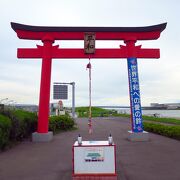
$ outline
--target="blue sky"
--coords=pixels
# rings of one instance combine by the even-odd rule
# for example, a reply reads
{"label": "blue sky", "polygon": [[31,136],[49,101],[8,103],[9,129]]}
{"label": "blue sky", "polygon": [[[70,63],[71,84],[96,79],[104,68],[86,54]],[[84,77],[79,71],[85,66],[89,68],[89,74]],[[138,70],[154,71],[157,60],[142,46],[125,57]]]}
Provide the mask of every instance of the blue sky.
{"label": "blue sky", "polygon": [[[19,103],[39,104],[39,94],[41,67],[41,59],[17,59],[17,48],[24,47],[34,47],[38,44],[43,44],[39,41],[19,40],[10,26],[10,22],[14,22],[31,25],[52,26],[115,26],[119,27],[128,26],[145,26],[158,24],[167,22],[167,28],[162,33],[160,38],[155,41],[146,41],[137,42],[137,45],[142,44],[142,47],[156,48],[160,48],[161,55],[160,59],[138,59],[141,97],[142,105],[148,105],[155,102],[163,103],[170,102],[180,102],[179,96],[180,92],[180,61],[178,55],[180,48],[180,28],[179,21],[180,13],[179,9],[180,5],[180,1],[176,0],[110,0],[93,0],[89,1],[83,0],[54,0],[50,1],[46,0],[36,0],[26,1],[22,0],[4,1],[0,0],[0,20],[1,24],[0,35],[0,50],[1,54],[0,65],[0,100],[7,97]],[[92,99],[93,105],[129,105],[127,63],[127,59],[105,60],[92,59],[92,64]],[[88,73],[85,69],[89,59],[77,60],[57,60],[53,60],[51,85],[54,82],[76,82],[76,105],[88,105]],[[62,47],[83,47],[83,42],[67,41],[69,42],[58,41],[54,44],[58,44]],[[108,42],[102,41],[96,43],[96,47],[117,47],[124,42],[120,41]],[[71,105],[71,87],[69,87],[69,100],[63,101],[66,106]],[[52,87],[51,90],[51,102],[53,101],[52,96]]]}

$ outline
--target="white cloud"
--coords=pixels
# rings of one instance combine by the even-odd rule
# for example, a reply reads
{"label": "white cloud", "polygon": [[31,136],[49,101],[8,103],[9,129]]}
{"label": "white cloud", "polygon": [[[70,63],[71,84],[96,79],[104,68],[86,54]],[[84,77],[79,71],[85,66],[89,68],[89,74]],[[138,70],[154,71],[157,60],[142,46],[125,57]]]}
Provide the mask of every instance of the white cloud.
{"label": "white cloud", "polygon": [[[180,13],[179,9],[180,1],[176,0],[169,1],[169,0],[150,1],[144,0],[135,1],[129,0],[91,0],[93,1],[80,0],[76,1],[72,0],[54,0],[50,1],[44,0],[30,0],[32,1],[16,0],[12,1],[8,0],[4,1],[0,0],[0,12],[1,30],[0,37],[1,41],[0,46],[1,57],[0,62],[0,83],[0,99],[6,97],[10,97],[18,102],[31,103],[38,103],[40,75],[41,71],[41,60],[37,59],[29,59],[17,60],[16,55],[16,49],[19,47],[36,47],[36,44],[41,44],[41,42],[35,41],[31,41],[19,40],[10,26],[10,21],[32,25],[61,26],[143,26],[161,23],[168,21],[167,28],[162,33],[161,37],[156,41],[147,42],[143,41],[137,43],[142,45],[143,48],[161,48],[161,57],[159,60],[147,59],[139,59],[139,69],[142,104],[147,105],[152,102],[177,102],[179,98],[180,83],[179,82],[180,75],[179,71],[180,67],[179,55],[178,55],[180,47],[179,43],[180,39],[180,25],[178,24]],[[120,60],[92,60],[93,67],[92,71],[93,103],[98,105],[129,105],[127,69],[126,59]],[[79,105],[88,105],[88,73],[86,70],[87,59],[82,60],[53,60],[52,73],[52,83],[56,81],[65,82],[76,81],[76,103]],[[118,48],[122,41],[114,41],[105,42],[101,41],[96,43],[97,47],[113,47]],[[60,44],[60,47],[83,47],[83,42],[60,42],[58,41],[54,44]],[[71,98],[64,103],[71,104]]]}

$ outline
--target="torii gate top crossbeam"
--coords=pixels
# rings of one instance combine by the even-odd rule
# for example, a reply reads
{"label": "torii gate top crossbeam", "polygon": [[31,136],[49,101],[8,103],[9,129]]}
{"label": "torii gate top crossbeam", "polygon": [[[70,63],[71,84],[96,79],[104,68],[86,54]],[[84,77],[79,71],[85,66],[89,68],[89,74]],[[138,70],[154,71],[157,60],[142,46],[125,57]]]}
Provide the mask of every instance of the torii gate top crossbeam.
{"label": "torii gate top crossbeam", "polygon": [[152,40],[157,39],[160,37],[160,33],[166,28],[166,23],[151,26],[139,27],[60,27],[38,26],[32,26],[15,23],[11,22],[11,26],[15,32],[16,32],[18,37],[21,39],[42,40],[47,34],[51,36],[54,40],[84,40],[84,32],[95,32],[96,34],[96,40],[148,40]]}
{"label": "torii gate top crossbeam", "polygon": [[39,40],[49,43],[48,47],[48,51],[43,49],[46,46],[37,46],[37,48],[18,48],[18,58],[40,58],[44,57],[47,52],[49,53],[48,57],[55,58],[70,58],[68,59],[75,58],[73,59],[80,58],[88,58],[89,56],[88,54],[84,53],[84,49],[72,49],[68,48],[68,49],[59,48],[59,46],[51,46],[55,40],[84,40],[85,33],[95,33],[95,40],[123,40],[126,46],[121,46],[117,49],[96,49],[96,53],[91,54],[91,58],[127,58],[131,57],[142,58],[160,58],[160,53],[159,49],[149,49],[141,48],[141,46],[135,46],[136,40],[154,40],[159,38],[161,33],[166,27],[166,23],[161,24],[152,26],[140,27],[58,27],[36,26],[32,26],[15,23],[11,22],[11,26],[16,33],[20,39]]}

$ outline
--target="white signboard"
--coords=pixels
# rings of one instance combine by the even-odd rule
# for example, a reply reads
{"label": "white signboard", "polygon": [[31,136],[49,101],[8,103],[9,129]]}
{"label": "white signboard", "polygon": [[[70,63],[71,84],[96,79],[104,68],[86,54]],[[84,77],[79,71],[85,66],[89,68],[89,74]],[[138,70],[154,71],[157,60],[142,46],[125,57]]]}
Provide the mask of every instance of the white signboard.
{"label": "white signboard", "polygon": [[93,143],[89,141],[82,141],[82,145],[80,146],[78,146],[77,142],[75,143],[73,147],[74,151],[74,166],[74,174],[115,174],[115,145],[111,145],[111,147],[108,143],[108,141],[93,141]]}

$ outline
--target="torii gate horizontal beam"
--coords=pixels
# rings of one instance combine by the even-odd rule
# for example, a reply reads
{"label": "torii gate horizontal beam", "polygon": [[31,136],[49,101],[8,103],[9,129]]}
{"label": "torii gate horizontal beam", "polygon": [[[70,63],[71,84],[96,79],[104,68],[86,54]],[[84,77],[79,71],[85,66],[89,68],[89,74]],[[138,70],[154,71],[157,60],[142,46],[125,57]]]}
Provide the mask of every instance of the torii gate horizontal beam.
{"label": "torii gate horizontal beam", "polygon": [[[126,58],[130,57],[143,58],[160,58],[160,50],[158,49],[141,49],[140,46],[136,46],[133,55],[132,54],[128,52],[127,48],[124,46],[120,48],[122,49],[96,49],[96,53],[90,55],[91,58],[103,59],[117,58]],[[76,59],[89,58],[89,56],[89,55],[84,53],[84,49],[58,49],[57,46],[52,47],[51,58],[62,59]],[[42,58],[43,56],[43,47],[39,46],[38,47],[37,49],[33,48],[18,48],[18,55],[17,53],[18,58]]]}
{"label": "torii gate horizontal beam", "polygon": [[95,32],[96,34],[96,40],[128,40],[133,38],[135,40],[152,40],[157,39],[160,37],[160,33],[166,28],[166,23],[151,26],[139,27],[58,27],[36,26],[32,26],[15,23],[11,22],[11,26],[13,29],[17,34],[17,36],[21,39],[42,40],[46,35],[50,36],[55,40],[84,40],[84,32]]}

